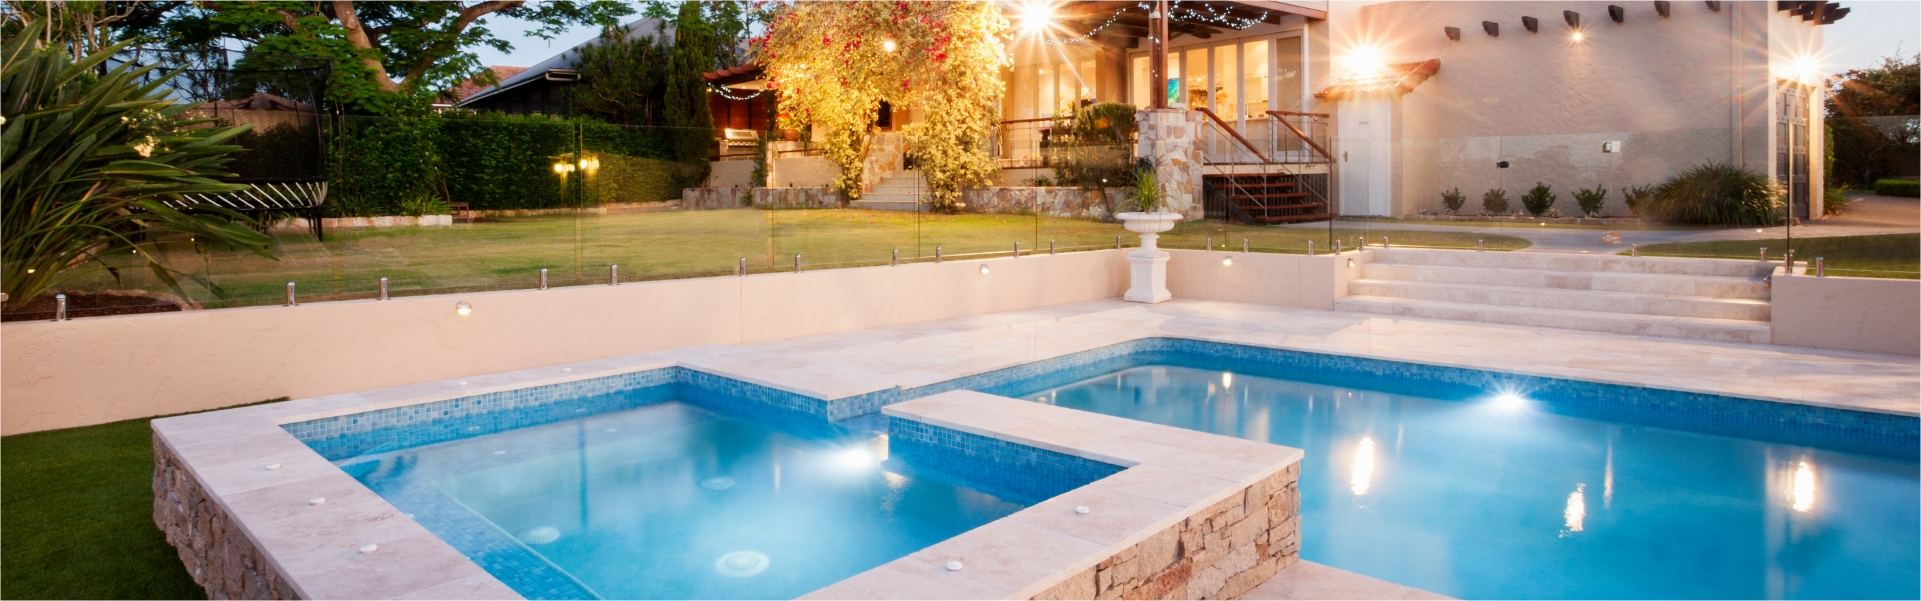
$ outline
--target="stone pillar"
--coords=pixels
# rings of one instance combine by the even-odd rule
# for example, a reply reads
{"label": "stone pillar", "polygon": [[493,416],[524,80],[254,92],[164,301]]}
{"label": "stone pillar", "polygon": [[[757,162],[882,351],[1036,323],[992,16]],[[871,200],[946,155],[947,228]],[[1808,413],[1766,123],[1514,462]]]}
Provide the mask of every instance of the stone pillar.
{"label": "stone pillar", "polygon": [[1167,209],[1191,220],[1203,218],[1202,196],[1201,149],[1196,143],[1196,132],[1203,116],[1198,112],[1181,109],[1145,109],[1138,112],[1137,156],[1151,160],[1156,169],[1159,180],[1167,194]]}

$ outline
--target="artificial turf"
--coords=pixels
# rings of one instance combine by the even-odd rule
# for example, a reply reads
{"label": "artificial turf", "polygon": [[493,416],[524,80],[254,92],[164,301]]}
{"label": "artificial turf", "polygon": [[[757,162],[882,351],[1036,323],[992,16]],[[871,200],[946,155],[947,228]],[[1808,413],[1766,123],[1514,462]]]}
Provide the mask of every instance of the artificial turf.
{"label": "artificial turf", "polygon": [[[1882,235],[1794,238],[1793,245],[1796,261],[1811,264],[1816,257],[1824,258],[1827,276],[1921,279],[1921,234]],[[1646,256],[1709,257],[1715,258],[1758,259],[1762,248],[1767,248],[1771,258],[1778,262],[1788,244],[1784,238],[1653,244],[1641,246],[1639,252]]]}
{"label": "artificial turf", "polygon": [[0,599],[205,599],[205,591],[192,580],[176,552],[153,522],[151,417],[83,427],[13,435],[0,438]]}

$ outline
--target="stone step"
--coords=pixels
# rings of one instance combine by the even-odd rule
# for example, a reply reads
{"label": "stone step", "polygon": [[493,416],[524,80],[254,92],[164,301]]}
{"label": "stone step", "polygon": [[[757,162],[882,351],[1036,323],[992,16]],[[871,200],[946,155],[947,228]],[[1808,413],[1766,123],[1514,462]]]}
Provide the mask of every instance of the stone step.
{"label": "stone step", "polygon": [[1364,279],[1350,281],[1349,294],[1360,296],[1387,297],[1442,302],[1627,314],[1631,316],[1677,316],[1765,322],[1770,319],[1770,304],[1765,300],[1653,294],[1496,285]]}
{"label": "stone step", "polygon": [[1637,257],[1548,253],[1489,252],[1419,249],[1375,249],[1377,262],[1398,264],[1542,270],[1565,272],[1602,272],[1751,278],[1764,277],[1771,272],[1774,264],[1757,261],[1660,257]]}
{"label": "stone step", "polygon": [[1690,338],[1716,341],[1765,344],[1771,341],[1771,328],[1768,323],[1755,321],[1652,315],[1630,315],[1618,313],[1461,303],[1374,296],[1348,296],[1334,300],[1336,310],[1408,317],[1568,329],[1625,334]]}
{"label": "stone step", "polygon": [[881,184],[873,186],[869,193],[919,194],[925,191],[925,186]]}
{"label": "stone step", "polygon": [[1362,266],[1362,277],[1367,279],[1412,281],[1638,293],[1664,295],[1697,296],[1748,299],[1770,299],[1770,289],[1766,281],[1757,277],[1732,277],[1596,272],[1569,272],[1533,269],[1512,269],[1393,263],[1369,263]]}
{"label": "stone step", "polygon": [[870,192],[861,195],[856,201],[879,201],[902,202],[919,202],[923,200],[923,195],[915,194],[881,193],[877,193]]}

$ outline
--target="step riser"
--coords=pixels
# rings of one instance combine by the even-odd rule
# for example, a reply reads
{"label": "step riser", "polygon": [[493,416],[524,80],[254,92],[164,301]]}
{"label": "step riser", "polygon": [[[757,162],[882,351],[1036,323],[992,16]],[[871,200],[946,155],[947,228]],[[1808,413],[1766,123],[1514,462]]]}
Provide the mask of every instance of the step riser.
{"label": "step riser", "polygon": [[1512,307],[1551,309],[1645,315],[1655,315],[1753,321],[1769,321],[1771,307],[1767,303],[1655,297],[1623,298],[1577,291],[1566,291],[1542,288],[1531,290],[1495,289],[1470,285],[1424,284],[1390,281],[1374,281],[1356,280],[1349,284],[1349,294],[1360,296],[1375,296],[1458,303],[1493,305]]}
{"label": "step riser", "polygon": [[1588,316],[1578,317],[1530,312],[1525,309],[1490,306],[1483,308],[1464,308],[1394,304],[1347,298],[1335,300],[1336,310],[1408,317],[1570,329],[1622,334],[1679,337],[1729,342],[1765,344],[1772,340],[1768,326],[1727,326],[1708,324],[1637,320],[1629,316]]}
{"label": "step riser", "polygon": [[909,201],[905,202],[889,201],[870,201],[858,200],[849,204],[853,208],[862,209],[896,211],[914,212],[919,210],[920,203]]}
{"label": "step riser", "polygon": [[1660,276],[1598,272],[1578,272],[1574,273],[1508,269],[1416,265],[1388,263],[1369,263],[1362,267],[1365,279],[1508,286],[1576,290],[1586,290],[1686,296],[1707,296],[1729,298],[1767,300],[1772,295],[1766,283],[1758,280],[1723,278]]}
{"label": "step riser", "polygon": [[865,193],[861,195],[858,201],[887,202],[917,202],[921,200],[920,195],[901,194]]}
{"label": "step riser", "polygon": [[1750,278],[1771,274],[1772,265],[1751,261],[1649,257],[1626,257],[1536,253],[1410,250],[1396,249],[1376,249],[1376,262],[1401,264],[1558,271],[1565,272],[1596,272]]}

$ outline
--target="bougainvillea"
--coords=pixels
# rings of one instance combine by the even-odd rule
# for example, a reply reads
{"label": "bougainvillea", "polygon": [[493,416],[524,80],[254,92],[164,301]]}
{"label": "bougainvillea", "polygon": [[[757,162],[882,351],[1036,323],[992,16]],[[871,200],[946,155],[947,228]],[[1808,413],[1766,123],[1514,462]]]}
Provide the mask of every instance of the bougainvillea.
{"label": "bougainvillea", "polygon": [[901,128],[910,153],[927,181],[934,206],[941,210],[954,210],[963,186],[989,183],[996,167],[983,146],[997,124],[996,109],[1005,90],[1000,74],[1008,62],[999,38],[1008,25],[998,6],[979,0],[928,2],[788,2],[763,5],[766,35],[752,39],[757,61],[765,67],[772,87],[779,95],[782,127],[795,128],[810,125],[823,135],[823,154],[843,169],[836,186],[851,199],[860,195],[862,160],[881,102],[914,109],[915,120]]}

